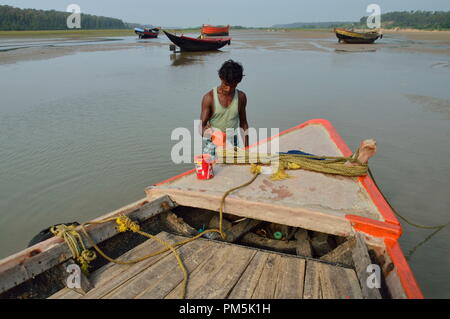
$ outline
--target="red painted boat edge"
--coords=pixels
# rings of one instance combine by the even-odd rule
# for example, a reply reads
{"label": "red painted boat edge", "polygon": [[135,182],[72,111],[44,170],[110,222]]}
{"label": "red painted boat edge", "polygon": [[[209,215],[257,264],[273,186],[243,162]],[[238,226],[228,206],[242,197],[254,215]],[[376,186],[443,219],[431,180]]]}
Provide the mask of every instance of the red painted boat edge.
{"label": "red painted boat edge", "polygon": [[385,239],[385,245],[388,253],[391,259],[397,270],[397,274],[404,289],[406,295],[408,299],[425,299],[422,292],[402,251],[398,242],[390,239]]}
{"label": "red painted boat edge", "polygon": [[402,229],[400,225],[397,225],[375,220],[368,218],[350,214],[348,214],[345,216],[351,223],[353,228],[359,232],[363,232],[372,236],[386,239],[387,238],[396,241],[399,239],[402,234]]}

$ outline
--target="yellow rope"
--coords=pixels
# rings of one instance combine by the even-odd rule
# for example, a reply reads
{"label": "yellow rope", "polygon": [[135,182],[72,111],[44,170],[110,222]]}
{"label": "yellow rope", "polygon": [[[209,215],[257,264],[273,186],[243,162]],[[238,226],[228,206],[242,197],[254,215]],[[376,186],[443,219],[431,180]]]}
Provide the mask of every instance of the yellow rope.
{"label": "yellow rope", "polygon": [[73,257],[81,266],[81,270],[86,274],[88,273],[89,263],[96,258],[96,254],[86,248],[81,237],[79,233],[75,230],[76,226],[73,225],[67,226],[63,224],[49,228],[53,235],[63,238],[68,245]]}
{"label": "yellow rope", "polygon": [[366,175],[368,171],[368,165],[357,162],[357,153],[349,157],[337,157],[293,154],[265,155],[267,154],[254,153],[237,149],[231,151],[231,154],[227,154],[230,150],[223,149],[218,151],[219,163],[228,164],[252,164],[251,173],[261,172],[263,165],[268,165],[273,164],[278,167],[276,172],[271,175],[271,180],[282,180],[290,177],[284,170],[303,169],[316,172],[353,177]]}
{"label": "yellow rope", "polygon": [[[126,216],[122,215],[118,217],[109,218],[98,221],[92,221],[84,223],[80,226],[81,229],[93,248],[104,258],[110,262],[118,264],[134,264],[165,252],[169,250],[173,253],[183,274],[182,293],[182,298],[185,298],[188,278],[188,274],[180,256],[175,248],[184,245],[197,239],[208,233],[215,232],[220,234],[223,239],[227,238],[222,228],[223,218],[223,213],[226,197],[234,191],[251,184],[260,173],[256,173],[251,180],[237,187],[231,189],[222,196],[219,212],[219,229],[209,229],[202,232],[191,238],[175,243],[172,245],[159,238],[141,230],[139,225]],[[157,241],[165,247],[164,249],[141,257],[133,260],[128,260],[124,261],[112,258],[102,251],[88,233],[85,226],[93,224],[102,224],[114,221],[117,223],[117,231],[122,232],[131,231],[146,237]],[[61,237],[66,241],[73,256],[81,265],[82,270],[87,273],[89,267],[89,263],[96,258],[96,253],[85,248],[81,235],[75,230],[76,226],[70,226],[61,225],[51,229],[52,233]]]}

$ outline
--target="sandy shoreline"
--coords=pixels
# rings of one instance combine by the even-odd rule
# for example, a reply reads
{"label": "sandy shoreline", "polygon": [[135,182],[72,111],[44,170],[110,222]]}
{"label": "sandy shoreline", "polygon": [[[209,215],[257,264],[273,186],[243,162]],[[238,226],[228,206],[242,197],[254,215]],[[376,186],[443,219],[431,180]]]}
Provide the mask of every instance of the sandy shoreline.
{"label": "sandy shoreline", "polygon": [[[379,40],[374,44],[339,44],[333,31],[329,30],[237,30],[231,33],[234,49],[253,49],[258,48],[277,51],[292,50],[327,52],[372,52],[380,50],[390,50],[398,52],[450,55],[450,31],[391,30],[382,30],[384,38]],[[127,42],[115,41],[82,45],[71,45],[57,46],[45,45],[33,47],[15,48],[8,50],[0,51],[0,65],[26,61],[49,59],[80,52],[89,52],[121,50],[147,46],[163,46],[168,45],[169,41],[165,42]],[[44,39],[55,43],[62,40],[68,41],[55,35],[55,37]],[[8,38],[8,41],[23,41],[23,38]],[[38,42],[43,40],[39,38],[30,38],[26,40]],[[101,41],[101,38],[85,37],[84,39]],[[6,40],[1,44],[7,44]]]}

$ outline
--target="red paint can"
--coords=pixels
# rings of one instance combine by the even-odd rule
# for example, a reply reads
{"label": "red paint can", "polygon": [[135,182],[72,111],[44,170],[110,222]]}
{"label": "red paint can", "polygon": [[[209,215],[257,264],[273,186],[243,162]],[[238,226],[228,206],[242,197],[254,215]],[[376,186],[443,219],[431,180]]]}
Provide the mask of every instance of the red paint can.
{"label": "red paint can", "polygon": [[205,180],[210,179],[214,177],[213,166],[213,162],[211,156],[208,154],[201,154],[203,155],[198,155],[194,157],[194,159],[196,170],[197,177],[198,179]]}

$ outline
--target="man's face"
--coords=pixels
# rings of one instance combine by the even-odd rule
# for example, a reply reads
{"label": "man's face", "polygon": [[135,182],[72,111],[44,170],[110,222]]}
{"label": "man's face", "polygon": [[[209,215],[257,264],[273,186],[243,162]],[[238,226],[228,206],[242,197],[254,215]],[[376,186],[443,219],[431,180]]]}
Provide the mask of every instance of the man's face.
{"label": "man's face", "polygon": [[227,81],[221,80],[221,89],[223,93],[228,94],[234,91],[238,84],[238,82],[229,83],[225,82]]}

